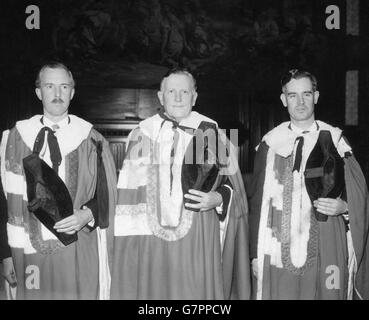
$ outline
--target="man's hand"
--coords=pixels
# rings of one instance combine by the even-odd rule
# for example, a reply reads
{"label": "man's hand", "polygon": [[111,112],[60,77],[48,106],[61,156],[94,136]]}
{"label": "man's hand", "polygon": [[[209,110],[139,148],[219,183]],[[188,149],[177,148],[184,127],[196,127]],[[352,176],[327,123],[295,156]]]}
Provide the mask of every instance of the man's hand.
{"label": "man's hand", "polygon": [[313,202],[314,207],[318,210],[317,211],[323,214],[330,216],[336,216],[344,213],[348,211],[347,203],[343,200],[340,198],[335,199],[329,198],[319,198]]}
{"label": "man's hand", "polygon": [[253,275],[257,278],[258,274],[258,271],[257,258],[252,259],[252,263],[251,261]]}
{"label": "man's hand", "polygon": [[185,194],[184,197],[195,201],[199,203],[185,203],[186,208],[200,209],[200,211],[206,211],[214,208],[221,205],[222,201],[223,201],[222,197],[219,193],[215,191],[211,191],[207,193],[192,189],[189,189],[189,194]]}
{"label": "man's hand", "polygon": [[88,223],[93,219],[93,216],[91,211],[88,207],[87,209],[79,209],[81,210],[74,209],[74,214],[58,222],[54,225],[54,230],[55,228],[57,232],[69,234],[73,234],[79,231]]}
{"label": "man's hand", "polygon": [[2,263],[3,265],[3,273],[2,275],[13,289],[15,287],[17,286],[17,281],[16,274],[14,266],[12,257],[8,257],[8,258],[3,259]]}

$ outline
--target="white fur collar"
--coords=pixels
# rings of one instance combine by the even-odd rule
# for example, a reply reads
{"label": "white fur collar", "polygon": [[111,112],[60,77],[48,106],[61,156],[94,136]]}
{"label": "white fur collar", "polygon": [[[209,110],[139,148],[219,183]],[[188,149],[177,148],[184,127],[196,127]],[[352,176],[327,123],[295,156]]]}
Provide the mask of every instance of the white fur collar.
{"label": "white fur collar", "polygon": [[[173,160],[173,165],[171,165],[171,153],[173,145],[173,141],[174,133],[172,129],[172,123],[166,121],[163,125],[163,120],[158,114],[141,122],[139,126],[143,133],[154,141],[158,140],[159,144],[159,148],[154,157],[159,165],[159,174],[161,218],[161,225],[167,227],[178,227],[181,223],[180,221],[181,213],[183,213],[183,193],[181,181],[182,176],[182,165],[186,150],[192,138],[192,134],[186,132],[182,130],[178,130],[178,143]],[[212,120],[196,112],[191,112],[187,118],[182,120],[179,124],[186,127],[197,129],[202,121],[216,123]]]}
{"label": "white fur collar", "polygon": [[[92,127],[92,124],[78,117],[73,115],[69,115],[70,121],[68,125],[64,127],[59,129],[55,134],[58,140],[59,145],[62,157],[66,155],[78,148],[82,141],[86,139],[90,132]],[[36,115],[32,117],[32,118],[16,122],[16,127],[22,138],[25,144],[32,150],[34,145],[35,140],[39,132],[44,126],[40,120],[43,115]]]}
{"label": "white fur collar", "polygon": [[[298,134],[291,130],[289,127],[290,122],[284,122],[267,133],[262,139],[275,153],[285,157],[289,156],[292,152],[294,147],[295,141],[298,135]],[[342,130],[336,127],[334,127],[324,122],[317,120],[317,123],[319,127],[318,131],[312,133],[312,138],[318,139],[318,134],[320,130],[327,130],[331,132],[333,142],[337,149],[339,153],[343,158],[345,152],[351,152],[351,147],[342,139]]]}

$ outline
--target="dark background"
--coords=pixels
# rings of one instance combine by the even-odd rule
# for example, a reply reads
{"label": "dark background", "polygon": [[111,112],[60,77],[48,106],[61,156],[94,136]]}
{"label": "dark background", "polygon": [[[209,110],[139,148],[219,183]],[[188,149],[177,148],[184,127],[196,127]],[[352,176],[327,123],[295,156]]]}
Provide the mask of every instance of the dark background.
{"label": "dark background", "polygon": [[[0,130],[10,128],[17,121],[43,111],[34,93],[34,82],[38,69],[43,62],[56,59],[64,61],[71,69],[77,82],[76,93],[69,112],[79,115],[96,124],[122,125],[135,122],[157,111],[158,105],[155,95],[162,77],[170,67],[186,66],[197,77],[199,97],[195,110],[215,119],[221,128],[239,128],[240,162],[243,173],[251,173],[255,147],[266,132],[289,117],[279,98],[281,73],[292,68],[306,68],[318,77],[320,100],[316,108],[316,118],[342,128],[350,142],[367,178],[369,177],[369,115],[368,111],[369,69],[367,58],[369,39],[369,1],[360,0],[360,36],[346,36],[346,0],[214,0],[210,1],[202,0],[50,0],[44,1],[0,0],[0,79],[1,107]],[[359,70],[359,122],[357,126],[345,126],[345,80],[346,70]],[[324,11],[328,5],[337,5],[340,9],[340,30],[327,30],[325,26],[327,15]],[[28,30],[24,24],[28,15],[24,12],[28,5],[37,5],[40,9],[40,30]]]}

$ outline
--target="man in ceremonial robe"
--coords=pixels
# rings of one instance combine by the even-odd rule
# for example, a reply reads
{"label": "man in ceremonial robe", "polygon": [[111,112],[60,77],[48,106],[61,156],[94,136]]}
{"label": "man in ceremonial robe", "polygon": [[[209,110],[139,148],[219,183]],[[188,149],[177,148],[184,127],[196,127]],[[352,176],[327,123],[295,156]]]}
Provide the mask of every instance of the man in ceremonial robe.
{"label": "man in ceremonial robe", "polygon": [[[113,217],[116,195],[116,178],[114,162],[107,141],[93,127],[91,123],[68,113],[70,104],[75,92],[75,84],[72,73],[64,64],[58,63],[45,64],[40,70],[36,82],[36,94],[43,105],[43,114],[34,116],[29,119],[17,122],[14,128],[3,133],[1,145],[1,177],[7,200],[7,233],[17,280],[17,287],[10,290],[12,299],[108,299],[110,291],[110,273],[108,264],[106,228],[109,224],[109,216]],[[59,177],[69,193],[72,212],[67,212],[68,216],[48,228],[39,220],[30,208],[27,192],[32,185],[26,180],[23,160],[36,153],[48,167],[52,168],[54,176]],[[77,240],[65,246],[55,235],[59,234],[72,235],[77,234]],[[58,195],[50,196],[58,186],[45,184],[43,194],[49,195],[50,204]]]}
{"label": "man in ceremonial robe", "polygon": [[[7,217],[7,204],[5,196],[1,182],[0,178],[0,261],[1,265],[2,275],[8,283],[10,285],[13,287],[16,286],[16,279],[13,262],[11,255],[11,249],[8,243],[7,230],[6,231]],[[0,288],[4,289],[3,285],[0,285]]]}
{"label": "man in ceremonial robe", "polygon": [[118,178],[118,200],[114,223],[114,249],[111,298],[116,299],[248,299],[250,291],[249,280],[247,202],[242,179],[232,148],[221,148],[227,144],[225,136],[218,129],[216,122],[192,110],[197,97],[195,80],[189,72],[178,69],[170,71],[162,80],[158,97],[165,110],[139,123],[138,127],[130,133],[126,156]]}
{"label": "man in ceremonial robe", "polygon": [[367,241],[369,221],[368,216],[368,191],[362,171],[340,129],[315,119],[314,109],[319,97],[316,78],[309,72],[292,69],[281,80],[282,89],[281,101],[288,110],[291,120],[281,124],[266,134],[259,145],[256,154],[253,178],[250,190],[250,256],[254,278],[253,285],[253,297],[257,299],[369,299],[368,264],[368,250]]}

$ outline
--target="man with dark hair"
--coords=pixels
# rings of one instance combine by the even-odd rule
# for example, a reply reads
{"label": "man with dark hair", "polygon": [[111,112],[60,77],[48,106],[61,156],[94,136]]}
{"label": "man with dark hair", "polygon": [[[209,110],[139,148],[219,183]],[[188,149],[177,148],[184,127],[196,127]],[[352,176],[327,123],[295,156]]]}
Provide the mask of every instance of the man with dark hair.
{"label": "man with dark hair", "polygon": [[313,92],[317,92],[318,91],[318,87],[317,80],[315,76],[309,72],[305,71],[302,71],[298,69],[291,69],[286,73],[282,76],[281,81],[282,92],[285,92],[287,83],[288,83],[293,79],[298,80],[304,78],[305,78],[309,79],[312,85]]}
{"label": "man with dark hair", "polygon": [[119,175],[118,186],[118,202],[116,210],[114,229],[114,255],[112,281],[112,299],[248,299],[250,290],[249,282],[247,201],[242,179],[232,148],[228,153],[224,152],[225,138],[218,130],[216,122],[192,110],[197,98],[195,81],[192,75],[184,70],[172,70],[163,78],[158,95],[159,99],[165,110],[143,121],[130,134],[126,157]]}
{"label": "man with dark hair", "polygon": [[16,123],[15,127],[3,133],[1,145],[1,175],[7,199],[7,226],[8,242],[11,248],[17,280],[16,299],[105,299],[109,297],[110,279],[107,255],[106,230],[115,207],[116,191],[115,186],[116,182],[114,162],[107,142],[87,121],[68,113],[75,91],[75,84],[72,73],[63,63],[50,63],[43,66],[39,71],[36,82],[36,94],[43,106],[43,114]]}
{"label": "man with dark hair", "polygon": [[266,134],[259,145],[256,154],[253,178],[250,190],[250,255],[254,277],[253,296],[258,299],[369,299],[368,262],[368,248],[367,243],[369,216],[367,211],[368,193],[364,177],[360,168],[353,155],[352,150],[344,138],[340,129],[315,119],[314,109],[319,97],[316,78],[308,72],[294,69],[288,72],[281,80],[282,92],[280,97],[290,116],[290,121],[281,124]]}

